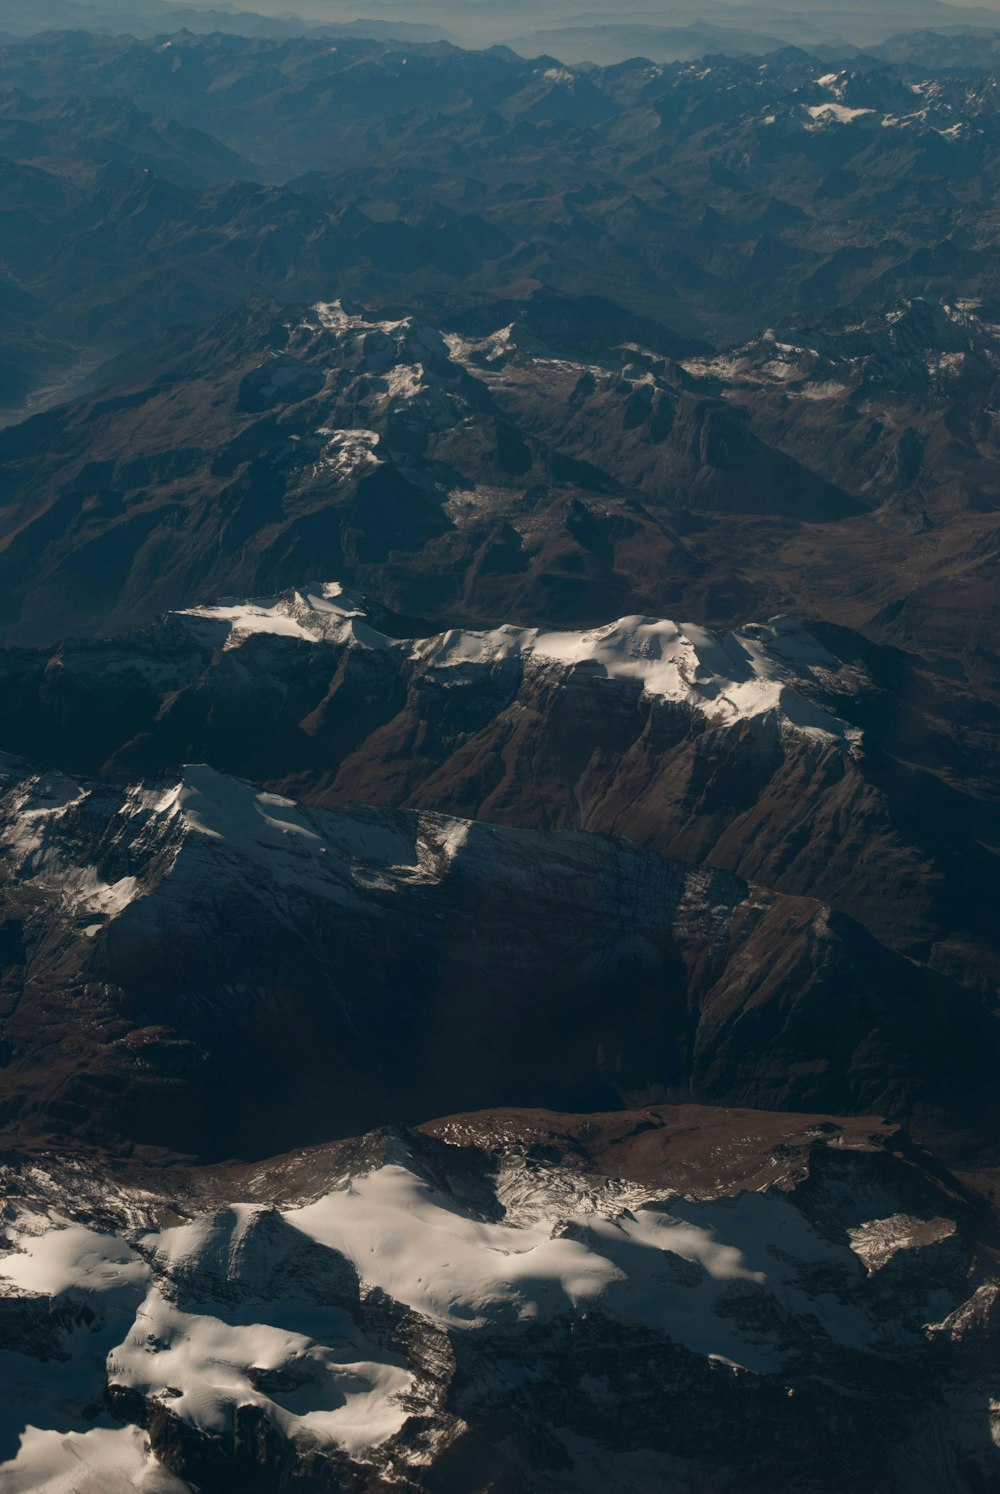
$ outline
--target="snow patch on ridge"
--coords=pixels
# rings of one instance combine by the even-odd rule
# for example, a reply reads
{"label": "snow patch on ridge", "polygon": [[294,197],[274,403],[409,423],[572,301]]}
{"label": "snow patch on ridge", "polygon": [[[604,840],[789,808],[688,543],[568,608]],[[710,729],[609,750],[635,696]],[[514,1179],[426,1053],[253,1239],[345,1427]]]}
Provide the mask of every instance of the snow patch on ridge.
{"label": "snow patch on ridge", "polygon": [[[149,1397],[170,1386],[172,1411],[208,1434],[224,1434],[235,1404],[260,1406],[290,1439],[303,1432],[322,1443],[339,1445],[359,1457],[400,1430],[409,1413],[401,1399],[413,1384],[413,1375],[396,1363],[356,1358],[361,1347],[347,1313],[340,1313],[339,1335],[328,1345],[309,1334],[259,1321],[264,1304],[254,1304],[243,1316],[248,1321],[232,1322],[210,1310],[182,1311],[154,1286],[142,1303],[133,1332],[109,1357],[109,1378]],[[255,1383],[267,1383],[269,1375],[288,1387],[268,1393],[257,1389]],[[313,1309],[317,1330],[326,1314],[317,1304]]]}
{"label": "snow patch on ridge", "polygon": [[312,642],[321,641],[390,650],[438,672],[443,682],[503,663],[518,663],[526,668],[584,670],[608,679],[635,681],[651,697],[686,705],[721,725],[776,713],[789,730],[847,744],[857,743],[862,733],[803,695],[802,685],[828,685],[842,667],[840,661],[791,618],[778,615],[765,624],[749,624],[730,633],[716,633],[699,625],[634,615],[591,630],[561,631],[503,625],[493,630],[452,629],[423,639],[393,640],[368,624],[362,603],[333,582],[323,587],[256,602],[230,602],[177,614],[196,625],[199,619],[228,625],[223,647],[238,647],[254,634],[270,633]]}
{"label": "snow patch on ridge", "polygon": [[312,641],[325,640],[342,641],[349,636],[370,645],[388,642],[368,626],[354,627],[355,623],[364,623],[366,615],[361,605],[338,583],[327,583],[316,588],[289,592],[273,598],[224,601],[217,605],[194,608],[175,614],[185,619],[202,619],[227,625],[225,648],[237,647],[247,638],[256,634],[272,634]]}
{"label": "snow patch on ridge", "polygon": [[77,866],[67,857],[62,832],[66,816],[87,811],[90,792],[67,775],[55,771],[22,778],[13,791],[13,813],[0,833],[0,849],[6,852],[14,875],[21,881],[45,887],[57,886],[64,911],[71,916],[113,917],[136,897],[136,878],[129,873],[109,883],[95,866]]}
{"label": "snow patch on ridge", "polygon": [[381,466],[381,459],[376,452],[381,439],[378,433],[367,429],[356,428],[336,430],[322,426],[317,433],[325,443],[315,465],[318,472],[332,475],[341,480],[346,480]]}
{"label": "snow patch on ridge", "polygon": [[850,123],[863,116],[873,114],[874,110],[868,107],[857,107],[853,108],[842,104],[830,102],[825,102],[821,104],[805,106],[808,113],[818,122],[827,122],[831,120],[841,123]]}
{"label": "snow patch on ridge", "polygon": [[372,330],[377,330],[388,334],[396,331],[407,324],[407,319],[402,319],[375,321],[364,316],[347,312],[340,301],[326,302],[319,301],[311,307],[305,321],[301,324],[303,328],[312,328],[316,323],[325,330],[336,334],[355,333],[366,333]]}
{"label": "snow patch on ridge", "polygon": [[[217,880],[220,865],[235,863],[247,894],[265,900],[271,916],[294,923],[301,895],[350,906],[364,893],[440,882],[447,874],[471,832],[468,822],[430,813],[399,817],[361,808],[349,812],[315,810],[200,764],[190,764],[167,791],[131,786],[123,794],[97,788],[86,790],[62,775],[27,776],[10,791],[0,841],[10,874],[23,884],[58,889],[64,912],[91,938],[137,903],[145,904],[140,916],[156,917],[155,896],[164,884],[194,915]],[[99,870],[106,856],[130,864],[130,873],[109,885]],[[23,807],[52,792],[53,778],[58,788],[40,831],[36,812]],[[93,861],[79,864],[81,833],[98,841]],[[94,822],[81,827],[78,815]]]}
{"label": "snow patch on ridge", "polygon": [[[657,1209],[626,1210],[608,1217],[594,1210],[553,1218],[551,1209],[532,1223],[513,1224],[481,1221],[455,1210],[426,1183],[402,1166],[390,1165],[284,1217],[299,1231],[350,1259],[364,1280],[431,1320],[453,1329],[474,1329],[495,1321],[529,1322],[598,1305],[622,1321],[658,1325],[699,1352],[741,1352],[713,1309],[722,1284],[737,1281],[766,1282],[766,1275],[749,1267],[740,1248],[718,1240],[713,1231]],[[665,1253],[699,1266],[699,1286],[682,1285],[661,1262]]]}
{"label": "snow patch on ridge", "polygon": [[156,817],[175,824],[180,833],[174,876],[181,879],[187,875],[195,887],[206,885],[205,856],[236,857],[253,887],[274,904],[279,915],[284,901],[304,892],[324,900],[351,904],[360,889],[368,891],[441,880],[465,840],[468,823],[428,813],[416,816],[411,833],[407,828],[412,822],[361,809],[351,812],[317,811],[199,764],[185,766],[181,779],[155,806]]}

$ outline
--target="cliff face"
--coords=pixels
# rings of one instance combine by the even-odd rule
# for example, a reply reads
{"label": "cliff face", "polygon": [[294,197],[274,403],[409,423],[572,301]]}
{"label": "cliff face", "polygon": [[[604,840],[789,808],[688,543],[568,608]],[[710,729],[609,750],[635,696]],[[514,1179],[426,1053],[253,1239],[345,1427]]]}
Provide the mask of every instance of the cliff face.
{"label": "cliff face", "polygon": [[412,625],[333,582],[267,599],[237,601],[171,614],[145,633],[0,653],[0,684],[10,705],[5,744],[33,760],[119,783],[203,762],[318,806],[367,804],[425,809],[522,828],[586,830],[619,835],[667,856],[718,867],[782,892],[817,897],[861,922],[881,941],[957,979],[992,1005],[999,977],[993,910],[999,889],[991,841],[999,831],[992,771],[996,755],[989,706],[911,657],[824,624],[811,631],[784,616],[722,632],[654,617],[627,617],[593,629],[500,627],[411,634]]}
{"label": "cliff face", "polygon": [[11,1137],[75,1135],[114,1146],[131,1142],[199,1153],[261,1155],[280,1146],[350,1130],[352,1115],[409,1119],[481,1104],[528,1103],[570,1108],[644,1095],[912,1116],[931,1131],[941,1122],[981,1135],[990,1118],[996,1022],[967,991],[881,946],[857,924],[817,902],[767,891],[724,872],[698,871],[615,839],[587,834],[519,831],[412,811],[314,809],[198,766],[158,788],[98,786],[57,774],[32,774],[8,759],[3,809],[4,929],[10,946],[2,1096]]}

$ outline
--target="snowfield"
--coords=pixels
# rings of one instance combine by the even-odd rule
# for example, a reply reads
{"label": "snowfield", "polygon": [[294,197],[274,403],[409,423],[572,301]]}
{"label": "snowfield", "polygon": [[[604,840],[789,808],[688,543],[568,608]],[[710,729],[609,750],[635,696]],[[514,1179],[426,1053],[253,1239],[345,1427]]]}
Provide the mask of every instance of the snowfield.
{"label": "snowfield", "polygon": [[[407,1422],[438,1393],[427,1377],[427,1353],[450,1336],[485,1336],[502,1359],[526,1332],[594,1318],[655,1339],[740,1376],[795,1376],[806,1352],[871,1356],[920,1348],[921,1322],[887,1318],[884,1299],[866,1300],[866,1286],[888,1260],[948,1231],[903,1215],[866,1221],[848,1235],[823,1234],[782,1190],[695,1199],[508,1154],[492,1173],[493,1207],[474,1204],[460,1183],[450,1192],[434,1181],[419,1150],[403,1136],[390,1140],[384,1163],[330,1180],[325,1189],[290,1204],[238,1203],[194,1213],[179,1223],[148,1227],[163,1205],[147,1192],[118,1198],[123,1218],[117,1231],[87,1227],[64,1213],[71,1197],[11,1206],[6,1251],[0,1258],[0,1299],[60,1338],[53,1363],[8,1350],[0,1356],[4,1396],[4,1488],[23,1494],[116,1494],[127,1489],[170,1494],[190,1486],[162,1467],[139,1427],[117,1424],[105,1406],[159,1406],[209,1444],[230,1437],[234,1413],[252,1411],[299,1449],[324,1449],[362,1464],[404,1455]],[[948,1292],[932,1288],[923,1305],[947,1314]],[[396,1315],[394,1332],[379,1318],[389,1304]],[[873,1254],[871,1240],[891,1237],[891,1248]]]}

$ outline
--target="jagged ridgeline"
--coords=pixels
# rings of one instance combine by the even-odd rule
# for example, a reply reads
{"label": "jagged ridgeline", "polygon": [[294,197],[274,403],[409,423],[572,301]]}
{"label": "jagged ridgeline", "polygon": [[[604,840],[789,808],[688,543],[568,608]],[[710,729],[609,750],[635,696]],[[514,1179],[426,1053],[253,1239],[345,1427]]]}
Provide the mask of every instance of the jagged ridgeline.
{"label": "jagged ridgeline", "polygon": [[[0,1485],[15,1494],[986,1494],[998,1487],[1000,813],[998,99],[989,15],[910,0],[829,16],[809,13],[583,18],[548,42],[552,10],[464,19],[510,30],[515,46],[463,51],[421,19],[337,24],[172,6],[9,0],[0,62]],[[916,14],[935,30],[883,39]]]}
{"label": "jagged ridgeline", "polygon": [[118,1151],[140,1145],[205,1156],[248,1155],[394,1120],[500,1103],[575,1109],[695,1096],[707,1102],[892,1114],[959,1151],[987,1143],[997,1108],[991,1079],[999,1051],[994,1020],[973,994],[939,973],[893,953],[853,921],[808,898],[768,892],[725,872],[695,869],[606,836],[516,830],[412,811],[311,809],[201,766],[164,788],[97,786],[54,773],[38,775],[8,759],[4,764],[3,847],[10,876],[4,910],[12,995],[0,1092],[9,1133],[23,1144],[80,1139]]}

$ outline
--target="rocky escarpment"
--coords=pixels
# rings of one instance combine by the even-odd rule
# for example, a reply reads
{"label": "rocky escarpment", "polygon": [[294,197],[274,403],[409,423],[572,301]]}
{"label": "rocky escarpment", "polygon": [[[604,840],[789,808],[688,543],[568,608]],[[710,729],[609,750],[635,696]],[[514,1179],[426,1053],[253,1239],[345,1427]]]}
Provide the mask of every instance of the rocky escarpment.
{"label": "rocky escarpment", "polygon": [[722,632],[661,618],[635,616],[580,630],[506,626],[413,635],[413,624],[332,583],[259,600],[237,601],[171,614],[146,633],[65,644],[55,649],[0,651],[0,688],[9,704],[2,745],[36,761],[121,782],[201,761],[322,807],[363,803],[428,809],[520,827],[611,832],[672,857],[709,864],[791,894],[818,897],[864,923],[880,940],[961,980],[991,1003],[1000,977],[993,912],[998,890],[996,859],[988,848],[1000,830],[991,766],[997,759],[995,725],[987,707],[913,656],[874,647],[854,633],[819,626],[812,632],[785,615]]}
{"label": "rocky escarpment", "polygon": [[502,1485],[513,1492],[603,1489],[612,1472],[642,1490],[811,1491],[982,1490],[997,1476],[990,1410],[995,1358],[993,1223],[983,1204],[893,1129],[877,1122],[648,1106],[640,1112],[588,1117],[512,1111],[454,1117],[413,1132],[394,1130],[245,1168],[155,1172],[50,1157],[4,1164],[8,1204],[0,1272],[4,1317],[45,1324],[45,1335],[23,1335],[4,1357],[6,1479],[19,1494],[56,1475],[116,1476],[157,1494],[230,1494],[255,1489],[439,1490]]}
{"label": "rocky escarpment", "polygon": [[691,1096],[730,1103],[910,1115],[925,1135],[946,1121],[954,1147],[970,1147],[991,1123],[997,1021],[964,989],[881,946],[857,924],[817,902],[770,892],[720,871],[697,870],[605,836],[513,830],[413,811],[312,809],[200,766],[158,786],[109,787],[31,771],[7,760],[0,824],[7,970],[0,1097],[8,1136],[73,1135],[116,1146],[132,1143],[247,1156],[354,1129],[352,1116],[373,1124],[498,1103],[590,1108],[639,1096]]}

